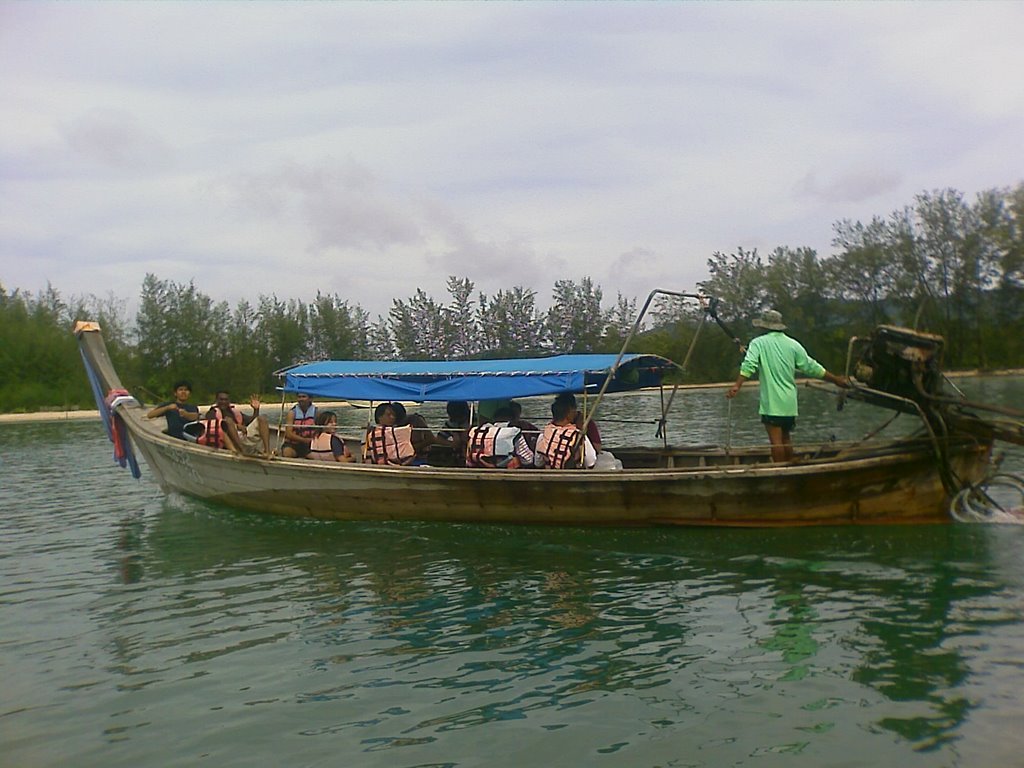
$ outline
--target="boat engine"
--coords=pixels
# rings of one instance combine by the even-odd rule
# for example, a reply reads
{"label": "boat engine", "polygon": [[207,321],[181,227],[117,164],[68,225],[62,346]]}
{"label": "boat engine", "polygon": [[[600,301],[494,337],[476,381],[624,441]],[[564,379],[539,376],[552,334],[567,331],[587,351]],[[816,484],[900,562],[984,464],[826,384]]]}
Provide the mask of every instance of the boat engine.
{"label": "boat engine", "polygon": [[[988,441],[1000,440],[1024,445],[1024,413],[1015,409],[968,401],[961,393],[951,394],[945,392],[942,360],[945,341],[941,336],[900,327],[883,325],[878,326],[869,338],[856,337],[851,340],[847,368],[856,380],[846,396],[875,405],[923,417],[937,434],[967,433]],[[856,361],[850,366],[856,352]]]}
{"label": "boat engine", "polygon": [[941,394],[942,380],[942,358],[944,339],[940,336],[900,327],[883,325],[878,327],[868,339],[856,338],[851,341],[851,354],[858,345],[860,353],[850,372],[863,387],[856,387],[857,398],[876,405],[905,412],[917,413],[919,407],[927,410]]}

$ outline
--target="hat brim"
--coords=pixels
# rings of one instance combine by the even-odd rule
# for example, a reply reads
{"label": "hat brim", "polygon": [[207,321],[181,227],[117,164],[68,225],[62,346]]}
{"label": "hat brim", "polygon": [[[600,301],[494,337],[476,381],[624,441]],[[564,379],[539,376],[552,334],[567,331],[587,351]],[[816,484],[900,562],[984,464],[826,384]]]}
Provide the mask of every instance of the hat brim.
{"label": "hat brim", "polygon": [[752,325],[759,328],[769,329],[770,330],[783,331],[787,329],[786,325],[782,323],[777,323],[765,321],[759,318],[752,321]]}

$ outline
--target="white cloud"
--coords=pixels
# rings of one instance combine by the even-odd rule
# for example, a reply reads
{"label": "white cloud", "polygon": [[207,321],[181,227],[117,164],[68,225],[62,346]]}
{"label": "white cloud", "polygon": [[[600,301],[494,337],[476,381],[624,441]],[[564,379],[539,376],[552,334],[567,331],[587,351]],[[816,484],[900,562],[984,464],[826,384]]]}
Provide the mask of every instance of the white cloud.
{"label": "white cloud", "polygon": [[796,191],[798,195],[821,199],[826,202],[833,203],[859,202],[872,199],[884,193],[899,187],[902,178],[897,174],[880,168],[874,169],[851,170],[823,183],[819,181],[815,172],[811,171],[796,184]]}
{"label": "white cloud", "polygon": [[611,298],[618,291],[643,297],[653,287],[692,288],[713,250],[809,245],[827,253],[834,220],[887,214],[923,189],[952,186],[970,194],[1024,179],[1018,139],[1024,132],[1024,56],[1018,39],[1024,8],[1018,4],[418,4],[7,4],[0,7],[0,281],[33,290],[50,280],[61,290],[136,295],[146,270],[175,281],[196,278],[211,295],[233,301],[263,292],[310,299],[318,289],[339,293],[377,313],[421,287],[443,300],[447,275],[466,275],[488,292],[519,283],[532,286],[544,302],[555,278],[592,276]]}

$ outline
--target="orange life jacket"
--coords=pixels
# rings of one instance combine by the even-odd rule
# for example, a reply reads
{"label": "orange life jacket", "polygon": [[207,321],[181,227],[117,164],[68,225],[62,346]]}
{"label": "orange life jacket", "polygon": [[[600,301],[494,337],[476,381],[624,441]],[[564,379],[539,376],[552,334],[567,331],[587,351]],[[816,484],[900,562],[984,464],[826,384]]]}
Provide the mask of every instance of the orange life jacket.
{"label": "orange life jacket", "polygon": [[332,462],[337,461],[332,448],[332,435],[322,431],[321,433],[314,437],[310,447],[308,458],[324,461]]}
{"label": "orange life jacket", "polygon": [[515,440],[522,433],[519,428],[501,424],[484,424],[469,430],[467,443],[466,466],[488,468],[519,468],[522,464],[515,452]]}
{"label": "orange life jacket", "polygon": [[396,427],[376,425],[367,432],[367,447],[369,455],[373,463],[381,465],[392,464],[404,464],[416,454],[411,440],[412,430],[411,425]]}
{"label": "orange life jacket", "polygon": [[318,430],[309,428],[315,426],[316,420],[317,409],[315,404],[311,404],[308,412],[302,412],[297,404],[292,408],[293,422],[293,430],[296,435],[303,438],[310,438],[317,434]]}
{"label": "orange life jacket", "polygon": [[537,443],[537,453],[543,456],[548,467],[557,469],[578,467],[579,461],[574,455],[581,437],[580,431],[574,424],[558,425],[550,423],[545,426],[544,430]]}
{"label": "orange life jacket", "polygon": [[[223,416],[218,408],[214,407],[207,415],[205,422],[205,428],[203,434],[196,440],[200,444],[216,448],[225,448],[226,446],[221,423]],[[237,425],[240,429],[244,427],[244,419],[241,413],[235,408],[231,407],[231,413]],[[209,416],[212,412],[213,416]]]}

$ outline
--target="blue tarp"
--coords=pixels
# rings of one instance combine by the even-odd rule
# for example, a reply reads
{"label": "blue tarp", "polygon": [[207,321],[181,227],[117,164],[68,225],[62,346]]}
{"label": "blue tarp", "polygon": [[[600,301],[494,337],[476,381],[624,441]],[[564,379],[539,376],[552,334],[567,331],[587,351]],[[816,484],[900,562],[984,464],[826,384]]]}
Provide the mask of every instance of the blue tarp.
{"label": "blue tarp", "polygon": [[[284,391],[303,392],[315,397],[379,402],[401,400],[412,401],[485,400],[598,390],[615,361],[617,355],[563,355],[554,357],[510,360],[442,361],[409,362],[405,361],[324,361],[300,365],[284,371]],[[665,370],[674,364],[658,355],[624,355],[608,391],[623,391],[658,385]]]}

